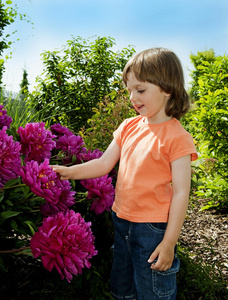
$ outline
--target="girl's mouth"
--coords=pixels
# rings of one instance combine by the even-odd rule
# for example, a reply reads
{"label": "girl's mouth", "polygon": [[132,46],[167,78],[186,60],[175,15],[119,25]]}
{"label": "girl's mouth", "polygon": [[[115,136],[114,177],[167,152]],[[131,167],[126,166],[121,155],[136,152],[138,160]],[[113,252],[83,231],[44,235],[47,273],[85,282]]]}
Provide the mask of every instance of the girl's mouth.
{"label": "girl's mouth", "polygon": [[137,111],[139,111],[145,106],[143,105],[137,105],[136,107]]}

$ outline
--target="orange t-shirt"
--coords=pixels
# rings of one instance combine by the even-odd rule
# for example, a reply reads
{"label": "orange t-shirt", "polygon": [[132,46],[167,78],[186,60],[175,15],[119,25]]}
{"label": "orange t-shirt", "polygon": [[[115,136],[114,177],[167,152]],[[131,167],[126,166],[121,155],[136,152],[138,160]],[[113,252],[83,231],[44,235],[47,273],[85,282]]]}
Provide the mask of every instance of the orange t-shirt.
{"label": "orange t-shirt", "polygon": [[159,124],[145,124],[145,117],[137,116],[137,117],[126,119],[113,134],[115,140],[121,149],[121,153],[116,188],[115,200],[112,209],[116,212],[118,217],[134,222],[167,222],[172,196],[172,185],[171,162],[185,155],[191,155],[191,161],[196,160],[198,156],[191,135],[185,130],[177,119],[173,119]]}

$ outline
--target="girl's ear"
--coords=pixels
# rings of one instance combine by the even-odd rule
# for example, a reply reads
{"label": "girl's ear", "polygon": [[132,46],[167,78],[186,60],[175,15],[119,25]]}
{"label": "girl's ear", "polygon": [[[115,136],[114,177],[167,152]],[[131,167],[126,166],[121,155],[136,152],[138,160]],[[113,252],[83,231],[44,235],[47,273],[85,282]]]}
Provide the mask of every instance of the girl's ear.
{"label": "girl's ear", "polygon": [[171,93],[167,93],[163,91],[165,96],[170,97],[171,97]]}
{"label": "girl's ear", "polygon": [[171,95],[172,93],[165,92],[160,86],[161,91],[163,92],[165,96],[170,97],[171,97]]}

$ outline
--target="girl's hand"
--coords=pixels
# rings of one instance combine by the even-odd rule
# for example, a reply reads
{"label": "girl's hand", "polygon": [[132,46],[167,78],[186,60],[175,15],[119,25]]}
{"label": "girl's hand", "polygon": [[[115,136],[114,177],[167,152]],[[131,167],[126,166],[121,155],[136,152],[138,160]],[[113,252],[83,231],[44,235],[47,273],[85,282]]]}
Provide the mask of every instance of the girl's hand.
{"label": "girl's hand", "polygon": [[54,172],[55,171],[59,176],[60,180],[65,180],[72,179],[72,176],[70,167],[61,166],[57,165],[51,165],[51,166]]}
{"label": "girl's hand", "polygon": [[166,271],[170,268],[171,268],[174,258],[174,246],[164,241],[162,241],[157,247],[148,260],[148,263],[152,263],[151,265],[151,269],[159,271]]}

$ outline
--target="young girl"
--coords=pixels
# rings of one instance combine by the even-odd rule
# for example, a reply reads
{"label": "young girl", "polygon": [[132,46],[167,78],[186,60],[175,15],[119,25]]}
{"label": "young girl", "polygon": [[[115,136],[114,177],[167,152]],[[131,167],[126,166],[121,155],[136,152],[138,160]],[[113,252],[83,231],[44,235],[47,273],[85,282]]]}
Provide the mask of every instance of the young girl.
{"label": "young girl", "polygon": [[189,107],[189,99],[184,87],[183,71],[179,60],[173,52],[162,48],[153,48],[142,52],[132,57],[125,67],[123,73],[123,80],[129,92],[131,102],[139,116],[125,120],[114,133],[114,138],[102,157],[83,164],[69,167],[59,166],[53,166],[53,170],[57,172],[62,180],[69,179],[85,179],[99,177],[109,173],[120,159],[116,188],[115,200],[112,208],[115,235],[113,265],[111,277],[111,291],[113,299],[135,299],[140,300],[163,299],[176,299],[176,274],[179,269],[179,260],[176,255],[176,246],[188,205],[191,176],[191,161],[197,159],[197,154],[191,135],[180,125],[179,118],[186,113]]}

